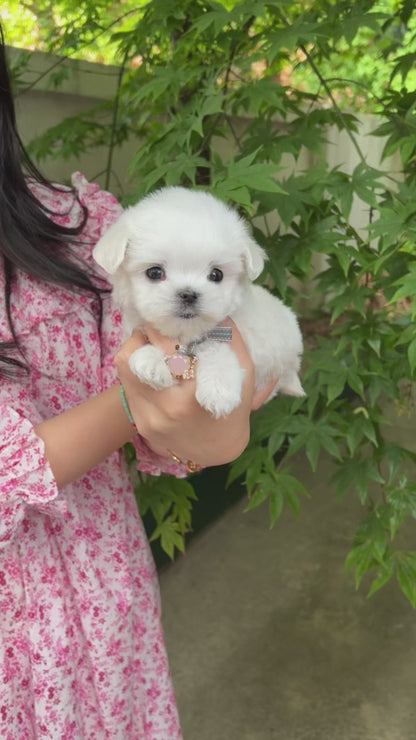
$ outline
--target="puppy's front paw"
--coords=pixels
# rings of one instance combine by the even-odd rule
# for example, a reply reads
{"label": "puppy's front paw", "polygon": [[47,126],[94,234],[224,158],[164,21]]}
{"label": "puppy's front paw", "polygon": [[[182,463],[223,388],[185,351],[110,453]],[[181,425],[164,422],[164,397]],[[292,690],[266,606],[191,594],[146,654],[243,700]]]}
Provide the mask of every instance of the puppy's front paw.
{"label": "puppy's front paw", "polygon": [[212,384],[204,384],[202,388],[198,387],[196,393],[196,398],[199,404],[210,413],[216,419],[227,416],[241,403],[241,388],[234,388],[226,387],[218,381]]}
{"label": "puppy's front paw", "polygon": [[132,372],[138,376],[140,380],[153,388],[159,390],[172,386],[175,382],[171,374],[164,361],[164,354],[161,349],[152,345],[148,344],[132,353],[129,361],[129,365]]}
{"label": "puppy's front paw", "polygon": [[200,354],[197,381],[196,398],[199,404],[217,419],[228,416],[241,402],[241,395],[244,372],[239,366],[237,358],[227,346],[211,346],[209,350]]}

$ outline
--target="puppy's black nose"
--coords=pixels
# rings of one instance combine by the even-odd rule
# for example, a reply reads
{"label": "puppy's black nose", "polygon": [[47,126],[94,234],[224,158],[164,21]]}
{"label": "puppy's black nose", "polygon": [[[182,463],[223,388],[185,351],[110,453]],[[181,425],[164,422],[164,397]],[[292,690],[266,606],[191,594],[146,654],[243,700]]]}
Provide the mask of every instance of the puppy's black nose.
{"label": "puppy's black nose", "polygon": [[184,290],[178,292],[178,296],[185,304],[190,305],[196,302],[198,298],[198,294],[194,291],[188,289],[184,289]]}

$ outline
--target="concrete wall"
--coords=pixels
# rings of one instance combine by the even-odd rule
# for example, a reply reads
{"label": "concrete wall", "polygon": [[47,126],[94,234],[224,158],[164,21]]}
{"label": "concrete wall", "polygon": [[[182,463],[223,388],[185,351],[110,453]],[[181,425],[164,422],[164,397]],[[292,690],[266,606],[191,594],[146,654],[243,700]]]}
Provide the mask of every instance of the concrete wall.
{"label": "concrete wall", "polygon": [[[67,118],[81,114],[97,104],[113,97],[117,87],[118,68],[74,60],[66,60],[62,63],[71,69],[68,78],[64,79],[57,89],[53,89],[51,82],[53,74],[57,72],[61,62],[58,58],[35,52],[31,56],[29,65],[24,74],[24,86],[16,96],[16,109],[19,129],[22,139],[25,144]],[[42,160],[38,165],[42,172],[54,181],[67,182],[72,172],[80,170],[90,179],[104,185],[104,177],[103,172],[106,168],[108,153],[105,148],[88,151],[77,157]],[[128,188],[128,166],[137,144],[133,142],[128,145],[118,148],[113,160],[113,171],[109,189],[120,198]],[[12,61],[19,52],[14,49],[9,49],[9,56]],[[108,116],[108,126],[112,122]]]}

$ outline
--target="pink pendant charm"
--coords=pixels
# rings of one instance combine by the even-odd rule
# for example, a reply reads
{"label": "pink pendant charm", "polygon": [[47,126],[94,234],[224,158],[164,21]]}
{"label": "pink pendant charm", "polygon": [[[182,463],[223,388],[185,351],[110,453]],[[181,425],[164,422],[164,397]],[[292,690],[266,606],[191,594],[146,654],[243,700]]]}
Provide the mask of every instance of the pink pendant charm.
{"label": "pink pendant charm", "polygon": [[197,360],[196,356],[178,353],[175,353],[165,358],[166,365],[174,378],[179,379],[190,379],[194,378],[194,366]]}

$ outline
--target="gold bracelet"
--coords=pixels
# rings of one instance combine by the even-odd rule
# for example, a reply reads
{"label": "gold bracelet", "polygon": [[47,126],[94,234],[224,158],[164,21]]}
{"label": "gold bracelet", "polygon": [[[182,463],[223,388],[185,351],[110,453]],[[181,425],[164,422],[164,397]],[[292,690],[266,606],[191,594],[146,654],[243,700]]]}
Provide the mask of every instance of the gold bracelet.
{"label": "gold bracelet", "polygon": [[201,465],[190,460],[183,461],[174,453],[168,449],[167,451],[169,455],[173,460],[179,464],[184,465],[189,473],[197,472],[201,470]]}

